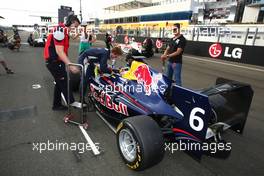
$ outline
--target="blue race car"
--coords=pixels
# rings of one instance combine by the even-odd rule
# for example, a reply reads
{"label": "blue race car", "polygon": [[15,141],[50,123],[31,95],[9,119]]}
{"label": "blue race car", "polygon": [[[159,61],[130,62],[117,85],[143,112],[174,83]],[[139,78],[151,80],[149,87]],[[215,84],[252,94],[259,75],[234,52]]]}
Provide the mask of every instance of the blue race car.
{"label": "blue race car", "polygon": [[[221,133],[228,129],[231,129],[238,133],[242,133],[245,125],[253,95],[253,91],[250,85],[234,81],[218,78],[215,86],[207,89],[196,91],[175,85],[174,82],[144,63],[139,63],[131,67],[130,73],[124,73],[130,76],[129,79],[119,73],[109,75],[103,74],[96,74],[90,81],[90,85],[89,104],[94,106],[98,114],[103,120],[116,134],[118,149],[126,165],[133,170],[143,170],[152,166],[160,162],[163,158],[165,150],[173,151],[176,144],[183,144],[197,147],[185,147],[186,152],[199,158],[204,154],[219,157],[228,157],[231,149],[230,144],[221,139]],[[213,153],[209,146],[213,143],[219,147]]]}

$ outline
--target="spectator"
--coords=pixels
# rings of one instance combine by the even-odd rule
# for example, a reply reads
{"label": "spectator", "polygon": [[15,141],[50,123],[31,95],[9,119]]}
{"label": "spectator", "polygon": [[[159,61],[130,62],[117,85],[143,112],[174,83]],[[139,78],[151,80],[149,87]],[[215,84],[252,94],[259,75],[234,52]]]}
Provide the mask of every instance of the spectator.
{"label": "spectator", "polygon": [[171,79],[175,80],[176,84],[180,86],[182,85],[181,77],[182,61],[182,54],[183,54],[186,43],[186,41],[185,37],[181,34],[180,33],[180,25],[181,24],[177,23],[173,25],[173,31],[174,37],[170,40],[169,45],[162,56],[161,57],[161,58],[164,64],[166,59],[167,61],[166,74],[169,79]]}

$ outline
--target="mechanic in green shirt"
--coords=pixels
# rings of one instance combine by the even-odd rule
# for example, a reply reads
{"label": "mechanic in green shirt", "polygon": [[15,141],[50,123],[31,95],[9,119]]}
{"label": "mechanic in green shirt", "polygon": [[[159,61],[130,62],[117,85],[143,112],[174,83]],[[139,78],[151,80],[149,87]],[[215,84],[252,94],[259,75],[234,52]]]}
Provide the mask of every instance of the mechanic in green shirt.
{"label": "mechanic in green shirt", "polygon": [[79,56],[80,55],[86,50],[91,48],[93,42],[95,42],[95,39],[94,39],[92,34],[88,34],[87,31],[86,25],[85,27],[84,25],[83,31],[80,38],[79,52]]}

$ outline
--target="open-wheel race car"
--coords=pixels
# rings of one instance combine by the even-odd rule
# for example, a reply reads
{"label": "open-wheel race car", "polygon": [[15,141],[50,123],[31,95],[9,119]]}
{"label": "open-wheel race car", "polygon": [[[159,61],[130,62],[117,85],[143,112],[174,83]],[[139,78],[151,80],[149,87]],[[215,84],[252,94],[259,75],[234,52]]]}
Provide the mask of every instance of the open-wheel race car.
{"label": "open-wheel race car", "polygon": [[[131,71],[135,79],[127,79],[119,73],[111,74],[100,74],[91,78],[90,82],[89,105],[93,105],[98,114],[112,129],[116,133],[117,145],[121,156],[128,167],[134,170],[143,170],[152,166],[160,162],[163,158],[165,151],[165,145],[168,143],[181,143],[197,145],[201,145],[214,143],[226,146],[224,153],[230,153],[230,147],[221,137],[222,133],[228,129],[230,129],[238,133],[242,133],[245,125],[253,95],[253,91],[250,85],[222,78],[218,78],[215,85],[209,88],[197,91],[192,90],[175,85],[173,81],[146,64],[142,63]],[[186,152],[198,158],[204,154],[219,155],[224,154],[219,150],[215,152],[206,151],[202,148],[198,147],[194,149],[186,149]],[[223,155],[228,156],[228,154]]]}

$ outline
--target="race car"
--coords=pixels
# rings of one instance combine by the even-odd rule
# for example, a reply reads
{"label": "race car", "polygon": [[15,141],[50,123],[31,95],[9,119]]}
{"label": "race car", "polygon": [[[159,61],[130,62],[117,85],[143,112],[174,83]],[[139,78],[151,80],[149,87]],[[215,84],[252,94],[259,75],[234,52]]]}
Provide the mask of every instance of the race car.
{"label": "race car", "polygon": [[143,170],[153,166],[162,160],[167,146],[175,146],[170,144],[178,143],[189,145],[202,146],[206,144],[208,146],[212,143],[226,147],[224,150],[218,150],[214,152],[204,150],[204,148],[198,147],[194,149],[186,149],[186,152],[200,159],[203,154],[207,154],[218,157],[228,157],[231,149],[227,142],[220,138],[223,132],[229,129],[241,134],[243,132],[253,95],[253,91],[250,85],[230,80],[219,78],[216,81],[216,85],[206,89],[196,91],[175,85],[174,82],[145,63],[137,63],[136,67],[131,65],[130,69],[133,79],[125,78],[121,73],[109,74],[95,74],[90,81],[90,89],[88,105],[93,105],[98,114],[103,120],[116,134],[117,147],[121,156],[128,167],[134,170]]}
{"label": "race car", "polygon": [[143,56],[145,58],[150,58],[154,55],[153,48],[153,42],[152,40],[148,38],[143,43],[139,42],[136,42],[132,41],[131,43],[127,44],[119,44],[120,48],[122,49],[123,53],[129,54],[133,54],[135,56]]}

